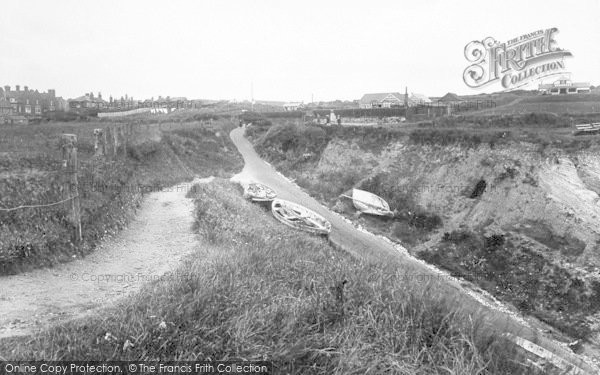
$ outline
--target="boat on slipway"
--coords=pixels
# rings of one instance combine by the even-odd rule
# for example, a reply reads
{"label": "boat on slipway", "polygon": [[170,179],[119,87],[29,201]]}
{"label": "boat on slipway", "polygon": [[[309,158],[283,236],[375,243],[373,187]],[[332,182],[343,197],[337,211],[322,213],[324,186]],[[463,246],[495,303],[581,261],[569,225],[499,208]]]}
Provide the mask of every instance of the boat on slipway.
{"label": "boat on slipway", "polygon": [[255,202],[267,202],[271,201],[277,197],[277,193],[271,188],[269,186],[254,182],[248,184],[244,186],[244,198],[249,199]]}
{"label": "boat on slipway", "polygon": [[372,193],[362,190],[354,188],[352,191],[352,196],[342,195],[344,197],[352,199],[354,207],[361,213],[373,215],[392,217],[395,215],[390,209],[389,204],[382,198]]}
{"label": "boat on slipway", "polygon": [[328,235],[331,231],[331,223],[323,217],[315,212],[301,205],[288,201],[280,199],[274,199],[271,208],[273,216],[282,223],[291,227],[297,229],[320,235]]}

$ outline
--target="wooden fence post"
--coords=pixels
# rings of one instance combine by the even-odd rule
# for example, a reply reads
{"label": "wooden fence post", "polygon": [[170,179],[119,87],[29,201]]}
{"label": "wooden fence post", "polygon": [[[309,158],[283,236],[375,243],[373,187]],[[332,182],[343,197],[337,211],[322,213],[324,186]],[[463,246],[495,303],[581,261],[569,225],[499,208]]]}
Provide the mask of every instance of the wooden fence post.
{"label": "wooden fence post", "polygon": [[106,133],[106,155],[112,155],[114,154],[113,147],[114,145],[112,139],[113,135],[112,134],[112,130],[113,130],[111,126],[109,126],[105,129]]}
{"label": "wooden fence post", "polygon": [[95,146],[95,156],[103,156],[105,152],[105,146],[104,142],[103,129],[99,128],[95,128],[97,129],[94,129],[95,143],[94,148]]}
{"label": "wooden fence post", "polygon": [[70,199],[66,202],[66,206],[69,212],[68,218],[74,229],[73,238],[74,242],[79,243],[82,239],[82,233],[80,209],[80,199],[78,189],[78,182],[77,173],[78,169],[77,148],[77,136],[73,134],[62,134],[62,145],[63,167],[65,177],[63,187],[64,199]]}
{"label": "wooden fence post", "polygon": [[105,128],[107,129],[103,129],[103,140],[104,150],[105,156],[108,152],[107,133],[109,132],[109,128]]}
{"label": "wooden fence post", "polygon": [[113,137],[113,156],[116,157],[117,157],[118,153],[118,143],[119,145],[118,136],[118,128],[114,126],[111,129],[111,130]]}
{"label": "wooden fence post", "polygon": [[123,157],[126,158],[127,156],[127,148],[128,132],[128,128],[129,124],[123,124],[125,125],[121,125],[121,135],[123,146]]}

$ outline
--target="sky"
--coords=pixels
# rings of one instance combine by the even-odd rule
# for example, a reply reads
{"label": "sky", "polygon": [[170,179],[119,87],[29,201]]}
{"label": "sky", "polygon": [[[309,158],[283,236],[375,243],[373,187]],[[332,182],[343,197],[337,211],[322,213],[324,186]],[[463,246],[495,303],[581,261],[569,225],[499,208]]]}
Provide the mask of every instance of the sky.
{"label": "sky", "polygon": [[464,48],[470,42],[491,36],[502,42],[541,29],[558,28],[557,45],[572,52],[573,56],[564,61],[573,81],[587,81],[600,86],[600,0],[488,1],[395,0],[363,1],[207,0],[111,0],[95,1],[69,0],[41,1],[27,0],[3,1],[0,17],[0,86],[24,86],[41,91],[56,89],[57,95],[70,98],[89,92],[102,92],[104,98],[128,95],[138,99],[162,96],[212,99],[304,101],[356,100],[365,93],[406,91],[441,97],[444,93],[473,94],[496,91],[501,88],[472,89],[463,82],[463,72],[469,64],[464,55]]}

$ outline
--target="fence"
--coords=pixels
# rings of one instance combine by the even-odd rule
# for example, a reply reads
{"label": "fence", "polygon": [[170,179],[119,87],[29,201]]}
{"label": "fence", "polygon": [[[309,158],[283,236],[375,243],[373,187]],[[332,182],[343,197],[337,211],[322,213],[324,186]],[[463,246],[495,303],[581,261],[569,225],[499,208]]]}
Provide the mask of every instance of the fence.
{"label": "fence", "polygon": [[151,108],[137,108],[139,109],[127,110],[129,111],[111,112],[99,112],[98,115],[99,118],[110,118],[115,117],[126,116],[143,113],[152,111],[151,110]]}
{"label": "fence", "polygon": [[452,112],[460,112],[476,110],[495,108],[496,106],[496,102],[492,100],[477,100],[475,101],[469,101],[453,103],[450,104]]}
{"label": "fence", "polygon": [[[67,213],[66,218],[71,227],[71,238],[74,243],[79,243],[83,240],[81,218],[81,206],[79,182],[79,163],[77,150],[78,138],[77,134],[62,134],[59,145],[62,157],[61,166],[59,170],[62,198],[55,202],[40,204],[25,204],[14,207],[0,207],[0,213],[4,212],[8,213],[16,210],[53,207],[62,205]],[[94,149],[94,158],[125,158],[131,143],[131,138],[136,127],[143,127],[147,131],[145,124],[115,124],[102,128],[93,129]],[[155,131],[160,131],[161,125],[151,123],[150,127],[156,127]]]}
{"label": "fence", "polygon": [[[406,110],[403,108],[353,108],[349,109],[341,109],[333,110],[336,116],[356,118],[365,117],[373,118],[392,117],[398,117],[406,115]],[[322,117],[330,114],[331,110],[314,110],[313,112],[314,116]]]}

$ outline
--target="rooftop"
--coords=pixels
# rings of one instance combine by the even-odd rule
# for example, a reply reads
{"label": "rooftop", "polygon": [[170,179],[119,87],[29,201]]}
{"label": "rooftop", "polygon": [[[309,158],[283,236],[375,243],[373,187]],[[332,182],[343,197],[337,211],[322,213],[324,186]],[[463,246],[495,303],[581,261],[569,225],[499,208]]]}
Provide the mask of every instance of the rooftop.
{"label": "rooftop", "polygon": [[401,101],[403,100],[404,96],[404,95],[397,92],[389,92],[387,93],[370,93],[363,95],[363,96],[360,100],[360,102],[365,103],[378,102],[382,101],[391,95],[395,97],[397,99]]}

